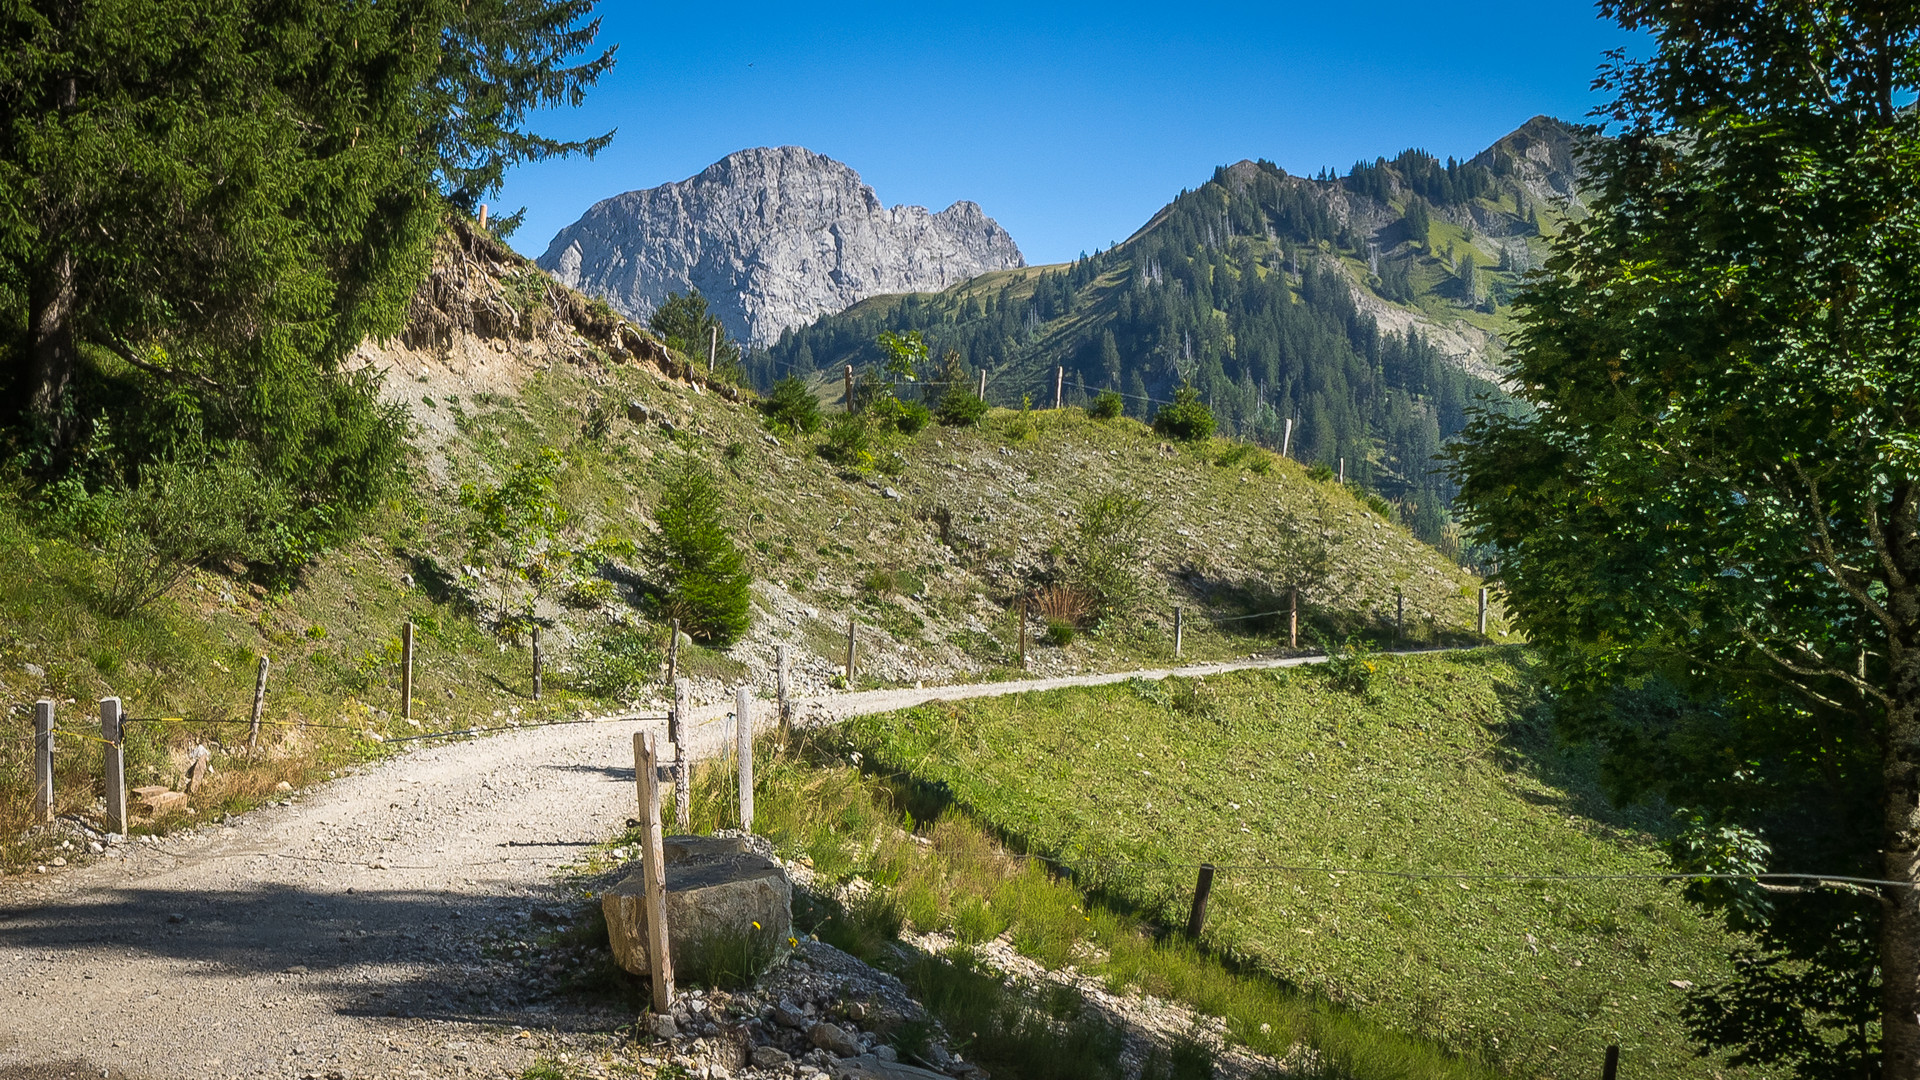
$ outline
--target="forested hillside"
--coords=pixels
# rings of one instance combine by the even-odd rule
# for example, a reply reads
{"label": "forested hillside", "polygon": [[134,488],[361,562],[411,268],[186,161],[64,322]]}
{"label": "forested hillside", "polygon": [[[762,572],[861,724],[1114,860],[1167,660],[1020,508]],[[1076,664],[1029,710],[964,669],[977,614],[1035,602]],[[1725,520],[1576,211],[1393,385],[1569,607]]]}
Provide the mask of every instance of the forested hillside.
{"label": "forested hillside", "polygon": [[1130,413],[1145,417],[1182,384],[1197,387],[1228,431],[1279,448],[1292,418],[1291,454],[1304,461],[1345,466],[1349,477],[1384,494],[1424,539],[1443,539],[1452,489],[1431,462],[1478,398],[1500,396],[1485,378],[1519,280],[1541,257],[1544,236],[1577,207],[1573,128],[1541,117],[1470,161],[1440,161],[1418,149],[1354,166],[1345,177],[1296,178],[1266,160],[1223,167],[1201,188],[1183,193],[1128,241],[1069,264],[987,274],[941,293],[878,297],[789,334],[753,360],[755,379],[763,383],[790,372],[877,364],[874,337],[883,330],[923,332],[934,355],[958,354],[942,371],[950,379],[988,371],[988,397],[998,405],[1051,404],[1057,367],[1063,365],[1069,403],[1109,388],[1126,394]]}

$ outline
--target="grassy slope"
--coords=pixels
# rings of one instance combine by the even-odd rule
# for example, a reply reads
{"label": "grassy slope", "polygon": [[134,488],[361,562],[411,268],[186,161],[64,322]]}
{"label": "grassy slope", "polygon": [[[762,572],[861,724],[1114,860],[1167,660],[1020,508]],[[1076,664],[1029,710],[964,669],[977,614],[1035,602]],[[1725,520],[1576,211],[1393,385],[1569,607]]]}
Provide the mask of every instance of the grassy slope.
{"label": "grassy slope", "polygon": [[[1154,598],[1135,626],[1032,652],[1032,668],[1045,673],[1125,666],[1170,658],[1170,604],[1188,605],[1187,656],[1220,658],[1274,645],[1277,625],[1256,620],[1211,628],[1204,615],[1248,610],[1245,587],[1274,531],[1309,523],[1329,536],[1335,581],[1305,612],[1327,634],[1381,621],[1396,587],[1408,590],[1410,634],[1434,641],[1471,630],[1475,579],[1337,489],[1278,461],[1267,475],[1210,464],[1222,446],[1169,449],[1132,421],[1097,425],[1077,413],[996,414],[978,431],[933,430],[893,443],[905,462],[900,476],[840,473],[812,453],[814,440],[770,446],[756,411],[634,363],[614,364],[580,340],[462,337],[450,357],[391,346],[373,358],[396,369],[387,387],[421,419],[420,449],[404,488],[364,524],[361,536],[322,557],[297,589],[271,596],[217,568],[200,571],[141,617],[107,619],[95,603],[98,557],[38,530],[32,505],[0,492],[0,697],[11,704],[0,747],[0,868],[21,869],[39,846],[20,839],[30,792],[32,700],[56,697],[63,729],[97,731],[95,700],[119,694],[134,716],[187,716],[196,722],[136,728],[129,782],[175,782],[193,744],[212,746],[219,779],[194,801],[200,816],[240,809],[270,795],[277,781],[298,783],[383,751],[359,730],[392,736],[618,704],[574,694],[566,673],[598,630],[617,618],[647,620],[630,592],[600,610],[562,609],[548,638],[548,700],[532,703],[526,641],[496,639],[432,582],[429,566],[456,571],[465,557],[459,484],[492,481],[545,445],[566,452],[559,492],[574,517],[574,539],[640,534],[666,461],[689,452],[714,465],[728,489],[732,522],[760,582],[754,635],[728,653],[691,652],[689,668],[714,680],[767,679],[774,640],[789,642],[816,677],[840,659],[847,613],[863,622],[864,684],[1003,675],[1018,655],[1009,604],[1068,528],[1063,515],[1086,490],[1111,482],[1150,495],[1164,516],[1150,567]],[[62,737],[56,757],[61,813],[87,813],[98,795],[98,743]],[[250,764],[228,753],[242,746],[257,654],[273,657],[262,758]],[[410,617],[420,628],[414,727],[397,719],[399,626]],[[874,569],[908,570],[927,586],[919,596],[875,593],[861,584]],[[680,433],[628,422],[625,405],[638,400],[673,416]],[[480,379],[472,354],[511,371],[511,378]],[[349,730],[280,727],[287,723],[344,724]],[[612,413],[605,435],[588,421]],[[951,522],[945,544],[936,517]]]}
{"label": "grassy slope", "polygon": [[1661,872],[1665,865],[1645,825],[1608,812],[1592,788],[1590,763],[1559,748],[1530,713],[1532,691],[1520,656],[1492,652],[1384,660],[1370,702],[1313,674],[1249,674],[938,706],[852,722],[849,736],[880,764],[947,787],[957,802],[1037,851],[1060,857],[1110,893],[1180,924],[1195,871],[1101,865],[1102,860],[1222,864],[1209,913],[1208,942],[1297,985],[1324,992],[1370,1016],[1481,1054],[1519,1075],[1593,1075],[1605,1044],[1618,1040],[1636,1074],[1708,1076],[1723,1067],[1692,1058],[1676,1015],[1682,993],[1669,980],[1710,981],[1725,972],[1729,938],[1683,904],[1669,886],[1642,882],[1518,883],[1427,881],[1233,868],[1249,864],[1553,874]]}

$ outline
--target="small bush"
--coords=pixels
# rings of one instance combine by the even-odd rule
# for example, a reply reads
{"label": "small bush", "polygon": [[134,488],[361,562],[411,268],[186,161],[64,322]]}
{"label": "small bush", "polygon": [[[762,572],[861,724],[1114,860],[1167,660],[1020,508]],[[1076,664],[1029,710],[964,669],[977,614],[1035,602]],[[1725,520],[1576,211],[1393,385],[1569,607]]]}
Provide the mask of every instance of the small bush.
{"label": "small bush", "polygon": [[905,435],[912,436],[924,429],[931,420],[931,413],[925,405],[918,402],[902,401],[894,396],[880,397],[870,406],[869,411],[875,421],[884,427],[888,427]]}
{"label": "small bush", "polygon": [[1138,605],[1144,588],[1140,571],[1152,514],[1145,500],[1117,488],[1088,495],[1077,508],[1073,546],[1070,557],[1071,586],[1091,598],[1094,616],[1101,622],[1128,617]]}
{"label": "small bush", "polygon": [[684,980],[716,989],[731,990],[750,986],[771,967],[778,954],[778,942],[771,932],[756,925],[715,933],[694,943],[676,959],[678,972]]}
{"label": "small bush", "polygon": [[1372,681],[1378,668],[1374,653],[1359,639],[1349,638],[1344,644],[1331,651],[1328,660],[1320,666],[1330,686],[1354,694],[1364,696],[1370,694]]}
{"label": "small bush", "polygon": [[639,628],[618,628],[601,634],[577,660],[577,687],[583,692],[601,697],[624,700],[639,696],[655,681],[661,654],[651,634]]}
{"label": "small bush", "polygon": [[1308,475],[1311,480],[1324,483],[1334,478],[1334,470],[1325,463],[1317,463],[1308,470]]}
{"label": "small bush", "polygon": [[1162,407],[1155,415],[1152,426],[1156,433],[1179,441],[1198,442],[1211,437],[1215,429],[1215,419],[1211,411],[1200,399],[1199,391],[1190,386],[1181,386],[1175,393],[1175,401]]}
{"label": "small bush", "polygon": [[953,933],[958,941],[967,945],[980,944],[998,937],[1008,927],[1008,921],[993,910],[986,898],[969,894],[961,898],[953,907]]}
{"label": "small bush", "polygon": [[893,571],[886,569],[875,569],[864,575],[861,581],[862,590],[876,596],[890,596],[896,589],[896,579]]}
{"label": "small bush", "polygon": [[828,427],[826,434],[817,451],[822,458],[836,465],[862,470],[873,467],[874,459],[871,434],[866,419],[857,414],[844,414]]}
{"label": "small bush", "polygon": [[1062,620],[1077,626],[1083,623],[1095,608],[1095,600],[1084,589],[1068,584],[1055,584],[1043,588],[1036,593],[1034,599],[1035,607],[1043,617],[1049,620]]}
{"label": "small bush", "polygon": [[1389,521],[1395,520],[1394,508],[1384,497],[1374,492],[1368,491],[1361,494],[1362,500],[1369,509],[1382,518]]}
{"label": "small bush", "polygon": [[1071,644],[1076,636],[1076,629],[1073,623],[1060,619],[1049,619],[1046,624],[1045,639],[1048,643],[1058,647],[1064,647]]}
{"label": "small bush", "polygon": [[987,413],[990,407],[984,400],[963,386],[951,386],[939,399],[933,411],[934,419],[943,426],[954,427],[975,426]]}
{"label": "small bush", "polygon": [[1088,417],[1099,420],[1110,420],[1120,417],[1124,410],[1124,400],[1121,394],[1112,390],[1106,390],[1096,396],[1086,409]]}
{"label": "small bush", "polygon": [[908,466],[908,462],[905,456],[897,451],[889,450],[880,454],[875,458],[874,467],[880,473],[890,478],[897,478],[905,474]]}
{"label": "small bush", "polygon": [[817,432],[825,423],[816,397],[805,381],[796,376],[789,376],[776,383],[768,397],[759,403],[769,427],[791,436]]}

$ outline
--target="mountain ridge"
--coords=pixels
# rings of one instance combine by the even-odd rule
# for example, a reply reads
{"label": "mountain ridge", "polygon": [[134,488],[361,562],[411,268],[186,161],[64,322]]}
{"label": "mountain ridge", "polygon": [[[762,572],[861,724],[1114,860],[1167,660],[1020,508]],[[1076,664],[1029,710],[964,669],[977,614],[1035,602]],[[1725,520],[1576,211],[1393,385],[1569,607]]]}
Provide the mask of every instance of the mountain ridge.
{"label": "mountain ridge", "polygon": [[975,202],[962,199],[937,212],[905,203],[888,207],[851,167],[802,146],[748,148],[728,155],[686,180],[623,193],[601,201],[557,234],[536,263],[566,285],[601,298],[629,317],[644,319],[671,292],[699,289],[731,335],[752,344],[767,345],[782,332],[876,294],[944,288],[987,271],[1027,265],[1012,238]]}

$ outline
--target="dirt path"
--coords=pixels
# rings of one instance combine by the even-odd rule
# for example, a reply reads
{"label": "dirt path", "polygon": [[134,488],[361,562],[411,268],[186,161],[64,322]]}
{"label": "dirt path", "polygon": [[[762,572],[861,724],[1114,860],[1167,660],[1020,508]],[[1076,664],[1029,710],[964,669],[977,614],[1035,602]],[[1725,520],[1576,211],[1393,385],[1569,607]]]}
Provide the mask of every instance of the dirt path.
{"label": "dirt path", "polygon": [[[553,885],[555,870],[620,829],[634,807],[632,735],[652,721],[619,720],[533,729],[419,750],[372,766],[229,823],[117,848],[89,865],[0,887],[0,1080],[66,1076],[203,1077],[516,1076],[534,1055],[561,1052],[569,1031],[602,1031],[634,1019],[629,1015],[592,1015],[545,999],[523,949],[563,902]],[[844,694],[801,702],[802,723],[820,723],[934,701],[1307,663],[1319,658],[1294,658],[1026,681]],[[718,703],[694,710],[692,753],[717,753],[728,734],[730,707]]]}

